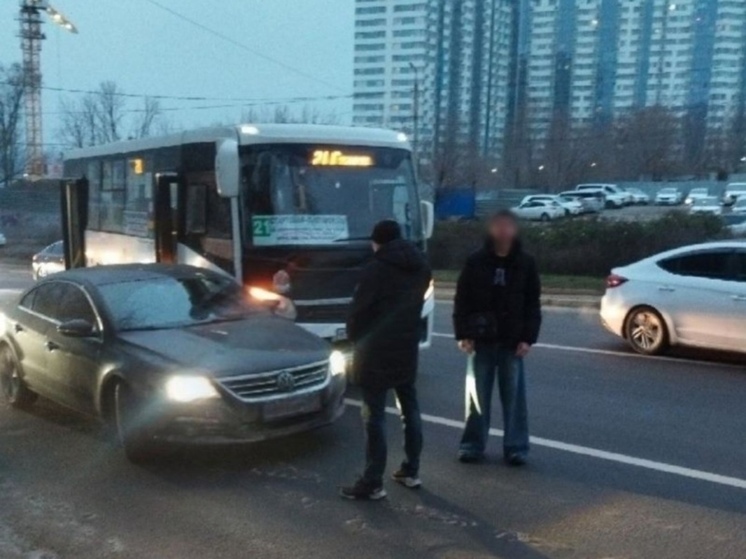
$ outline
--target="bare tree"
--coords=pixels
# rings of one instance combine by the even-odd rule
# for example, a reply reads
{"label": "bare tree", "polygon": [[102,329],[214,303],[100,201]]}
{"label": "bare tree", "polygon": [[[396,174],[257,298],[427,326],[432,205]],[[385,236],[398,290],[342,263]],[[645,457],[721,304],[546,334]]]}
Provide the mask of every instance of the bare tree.
{"label": "bare tree", "polygon": [[97,90],[87,94],[78,100],[63,99],[61,103],[61,125],[58,136],[67,147],[83,147],[118,141],[122,139],[147,137],[160,127],[162,111],[159,100],[148,97],[144,97],[142,108],[136,109],[128,108],[125,96],[114,82],[102,82]]}
{"label": "bare tree", "polygon": [[20,65],[14,64],[7,68],[0,65],[0,184],[6,186],[21,172],[21,120],[24,91],[24,83]]}
{"label": "bare tree", "polygon": [[143,106],[141,110],[138,114],[133,133],[136,138],[142,138],[150,136],[158,119],[161,114],[161,109],[159,101],[151,97],[146,97],[143,101]]}
{"label": "bare tree", "polygon": [[242,112],[241,117],[241,122],[262,123],[287,123],[310,124],[335,124],[339,122],[339,118],[335,112],[324,113],[315,106],[306,105],[298,112],[293,111],[288,105],[278,105],[271,109],[267,106],[261,107],[249,107]]}

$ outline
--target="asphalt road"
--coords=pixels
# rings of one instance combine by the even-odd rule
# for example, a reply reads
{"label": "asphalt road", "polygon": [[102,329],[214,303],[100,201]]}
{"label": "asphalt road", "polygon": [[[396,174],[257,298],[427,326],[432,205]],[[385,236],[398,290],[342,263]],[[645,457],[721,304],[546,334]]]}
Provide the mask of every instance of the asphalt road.
{"label": "asphalt road", "polygon": [[[43,401],[27,414],[0,407],[0,559],[122,558],[148,559],[393,557],[474,558],[744,558],[746,550],[746,360],[737,356],[690,353],[662,359],[633,357],[619,341],[603,332],[594,313],[549,309],[541,342],[527,360],[533,447],[529,467],[511,470],[499,461],[500,439],[494,436],[488,463],[473,467],[455,461],[463,409],[463,361],[449,337],[449,304],[438,305],[435,346],[422,354],[420,385],[426,440],[422,474],[426,487],[417,493],[389,484],[389,499],[379,503],[352,503],[337,498],[337,485],[351,481],[362,466],[361,430],[354,390],[347,414],[334,426],[298,437],[241,448],[178,451],[147,468],[130,465],[93,422]],[[26,272],[9,271],[0,267],[0,301],[28,283]],[[390,416],[391,467],[397,466],[401,438],[397,418]]]}

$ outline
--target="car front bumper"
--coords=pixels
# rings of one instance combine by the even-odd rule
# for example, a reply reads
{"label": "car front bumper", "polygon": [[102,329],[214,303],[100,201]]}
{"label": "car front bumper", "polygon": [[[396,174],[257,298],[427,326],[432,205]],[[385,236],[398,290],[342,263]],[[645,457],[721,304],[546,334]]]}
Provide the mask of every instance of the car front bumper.
{"label": "car front bumper", "polygon": [[250,443],[282,437],[310,430],[330,424],[344,413],[344,395],[346,383],[344,376],[334,376],[327,385],[319,390],[289,395],[285,398],[247,403],[230,394],[221,393],[220,398],[185,404],[163,402],[151,426],[154,440],[166,443],[192,445],[212,445]]}

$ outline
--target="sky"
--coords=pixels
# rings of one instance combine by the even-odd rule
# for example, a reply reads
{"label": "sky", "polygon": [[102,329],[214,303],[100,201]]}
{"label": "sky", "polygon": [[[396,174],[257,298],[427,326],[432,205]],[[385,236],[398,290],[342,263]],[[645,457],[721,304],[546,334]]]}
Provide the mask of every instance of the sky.
{"label": "sky", "polygon": [[[161,105],[166,111],[167,118],[176,127],[190,128],[222,122],[237,122],[249,103],[245,100],[274,100],[310,98],[314,101],[299,101],[287,104],[299,113],[306,104],[325,114],[334,113],[342,124],[351,121],[352,66],[354,5],[352,0],[143,0],[52,0],[52,4],[78,26],[79,34],[73,35],[49,23],[44,26],[47,37],[42,50],[43,83],[46,87],[89,90],[106,80],[115,81],[123,91],[136,94],[205,97],[200,101],[162,99]],[[0,64],[20,62],[21,57],[17,23],[18,0],[0,0]],[[45,140],[52,147],[58,140],[60,95],[74,100],[80,93],[43,92]],[[233,44],[179,17],[189,18],[228,38]],[[132,98],[128,106],[135,109],[142,101]],[[318,99],[327,96],[344,97],[324,100]]]}

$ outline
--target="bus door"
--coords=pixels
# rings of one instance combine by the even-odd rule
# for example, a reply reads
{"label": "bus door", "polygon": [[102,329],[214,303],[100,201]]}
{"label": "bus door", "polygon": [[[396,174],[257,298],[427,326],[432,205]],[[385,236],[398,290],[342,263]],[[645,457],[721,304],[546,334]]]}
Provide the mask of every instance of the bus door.
{"label": "bus door", "polygon": [[179,217],[179,208],[182,195],[182,180],[178,174],[170,173],[160,173],[155,176],[154,217],[154,227],[156,251],[156,261],[163,263],[177,263],[177,256],[178,244],[182,227]]}
{"label": "bus door", "polygon": [[86,267],[85,246],[85,234],[88,218],[88,179],[79,179],[77,180],[66,180],[61,182],[61,200],[62,218],[63,250],[66,269]]}

